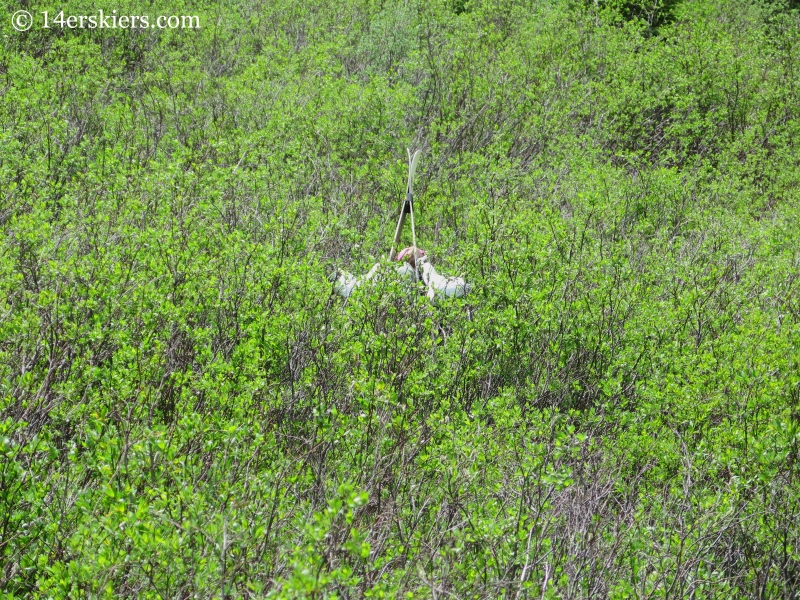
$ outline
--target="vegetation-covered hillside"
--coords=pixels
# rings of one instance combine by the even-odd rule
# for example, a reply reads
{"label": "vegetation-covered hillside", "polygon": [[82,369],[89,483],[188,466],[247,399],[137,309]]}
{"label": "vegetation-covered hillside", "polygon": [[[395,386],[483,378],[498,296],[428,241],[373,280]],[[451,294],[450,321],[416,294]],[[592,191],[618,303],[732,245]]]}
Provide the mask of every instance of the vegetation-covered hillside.
{"label": "vegetation-covered hillside", "polygon": [[[37,4],[0,4],[0,598],[799,598],[800,561],[800,17],[794,4],[778,0],[264,0]],[[332,294],[328,276],[337,266],[362,273],[388,251],[405,188],[407,147],[423,149],[415,200],[417,239],[440,270],[464,274],[474,288],[466,300],[433,303],[387,279],[361,289],[346,304]],[[83,16],[101,10],[135,15],[197,15],[200,29],[41,28],[41,11]],[[37,16],[27,33],[13,30],[11,16],[20,8]]]}

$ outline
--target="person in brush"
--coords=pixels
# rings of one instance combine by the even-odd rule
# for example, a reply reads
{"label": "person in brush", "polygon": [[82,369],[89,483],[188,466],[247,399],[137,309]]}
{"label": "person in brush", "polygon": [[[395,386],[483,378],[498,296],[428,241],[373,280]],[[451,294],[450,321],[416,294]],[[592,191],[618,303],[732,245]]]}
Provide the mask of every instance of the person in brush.
{"label": "person in brush", "polygon": [[[471,288],[462,277],[448,277],[438,274],[429,261],[424,250],[417,247],[414,223],[413,200],[413,179],[421,152],[417,150],[412,156],[409,149],[409,172],[406,197],[401,210],[392,246],[388,258],[401,263],[396,266],[397,273],[407,281],[423,281],[427,289],[427,294],[430,300],[465,296]],[[330,276],[334,292],[347,299],[357,287],[372,279],[379,270],[380,263],[376,263],[363,277],[356,277],[345,271],[336,271]],[[410,215],[413,245],[405,248],[395,255],[395,249],[398,245],[405,221],[406,215]]]}
{"label": "person in brush", "polygon": [[[415,255],[413,247],[406,247],[398,253],[394,259],[398,264],[395,270],[406,282],[411,283],[421,279],[426,288],[426,294],[430,299],[459,298],[463,297],[470,291],[471,287],[462,277],[449,277],[439,274],[430,262],[424,250],[417,248]],[[364,276],[357,277],[345,271],[338,271],[331,277],[334,292],[347,300],[357,287],[374,278],[380,268],[380,263],[376,263]]]}

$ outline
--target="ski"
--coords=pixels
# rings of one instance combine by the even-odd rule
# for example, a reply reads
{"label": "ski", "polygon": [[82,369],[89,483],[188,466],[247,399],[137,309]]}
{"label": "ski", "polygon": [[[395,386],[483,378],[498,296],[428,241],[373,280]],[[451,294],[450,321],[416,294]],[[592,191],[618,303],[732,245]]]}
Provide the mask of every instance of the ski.
{"label": "ski", "polygon": [[388,257],[389,261],[393,259],[397,248],[399,244],[405,220],[407,214],[411,213],[412,225],[412,235],[414,239],[414,248],[416,252],[416,248],[413,212],[413,181],[421,153],[421,150],[417,150],[412,156],[410,149],[407,150],[409,161],[409,169],[406,196],[401,209],[392,245]]}

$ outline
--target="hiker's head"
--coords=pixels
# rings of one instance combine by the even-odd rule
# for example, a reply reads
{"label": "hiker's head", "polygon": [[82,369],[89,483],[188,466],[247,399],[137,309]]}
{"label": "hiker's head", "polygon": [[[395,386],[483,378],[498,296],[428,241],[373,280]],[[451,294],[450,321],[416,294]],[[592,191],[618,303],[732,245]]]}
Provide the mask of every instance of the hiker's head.
{"label": "hiker's head", "polygon": [[425,256],[425,251],[420,248],[416,248],[416,257],[414,254],[414,249],[411,247],[406,247],[399,252],[396,257],[396,261],[405,262],[416,268],[416,260],[421,257]]}

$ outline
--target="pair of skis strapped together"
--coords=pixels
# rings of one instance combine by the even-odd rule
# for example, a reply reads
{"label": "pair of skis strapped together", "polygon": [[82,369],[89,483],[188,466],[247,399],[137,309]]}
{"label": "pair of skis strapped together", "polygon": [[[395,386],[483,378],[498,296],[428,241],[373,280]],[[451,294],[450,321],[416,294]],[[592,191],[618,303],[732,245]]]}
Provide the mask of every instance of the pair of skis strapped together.
{"label": "pair of skis strapped together", "polygon": [[[417,249],[413,209],[413,180],[419,160],[421,154],[421,150],[417,150],[412,156],[410,149],[407,150],[409,161],[409,168],[406,195],[400,214],[391,248],[388,257],[389,260],[394,259],[397,247],[399,244],[407,213],[411,215],[412,244],[414,261],[417,257]],[[418,279],[418,273],[415,267],[415,279]]]}

